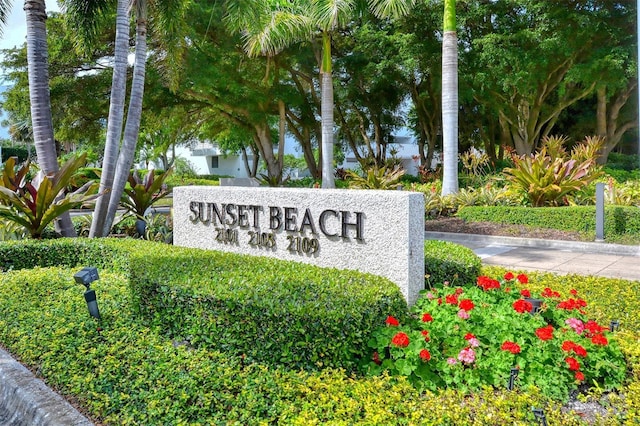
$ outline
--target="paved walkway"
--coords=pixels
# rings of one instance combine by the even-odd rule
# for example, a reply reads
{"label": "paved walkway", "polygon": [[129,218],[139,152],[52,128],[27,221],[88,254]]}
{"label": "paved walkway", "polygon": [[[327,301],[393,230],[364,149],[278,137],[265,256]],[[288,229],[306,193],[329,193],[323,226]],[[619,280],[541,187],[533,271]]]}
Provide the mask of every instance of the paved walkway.
{"label": "paved walkway", "polygon": [[630,246],[595,242],[591,243],[489,236],[436,232],[426,232],[424,238],[451,241],[471,248],[482,260],[484,264],[504,266],[514,270],[535,270],[551,272],[559,274],[569,274],[592,275],[633,280],[640,280],[640,246]]}

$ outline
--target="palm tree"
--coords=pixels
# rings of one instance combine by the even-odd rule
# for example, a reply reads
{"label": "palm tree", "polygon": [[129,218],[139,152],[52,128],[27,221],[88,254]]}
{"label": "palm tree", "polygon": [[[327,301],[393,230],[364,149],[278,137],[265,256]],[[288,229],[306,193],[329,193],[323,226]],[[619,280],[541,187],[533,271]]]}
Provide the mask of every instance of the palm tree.
{"label": "palm tree", "polygon": [[[348,25],[361,10],[362,3],[356,0],[322,0],[282,2],[275,0],[271,2],[260,1],[250,7],[246,5],[241,8],[230,4],[228,17],[232,28],[243,31],[245,39],[245,49],[249,55],[272,55],[292,44],[303,41],[307,41],[319,35],[322,41],[322,50],[320,68],[321,102],[321,141],[320,153],[322,160],[322,188],[335,188],[333,168],[334,100],[332,70],[332,33]],[[377,17],[397,17],[407,14],[416,0],[368,0],[365,4]]]}
{"label": "palm tree", "polygon": [[[49,87],[48,58],[45,0],[25,0],[24,5],[27,27],[27,56],[29,83],[29,90],[33,137],[39,165],[45,175],[50,176],[59,171],[56,152],[51,111]],[[64,236],[73,237],[77,235],[67,211],[56,220],[56,228]],[[5,1],[0,4],[0,10],[4,10],[9,4]],[[2,14],[2,19],[7,15]]]}
{"label": "palm tree", "polygon": [[[174,24],[181,21],[188,1],[162,0],[132,0],[118,0],[116,15],[116,32],[114,66],[110,106],[100,191],[107,191],[110,195],[97,203],[90,233],[91,238],[108,235],[116,213],[134,159],[140,126],[146,69],[148,20],[146,7],[151,5],[158,16],[158,31],[170,35],[165,39],[165,51],[169,55],[178,53],[174,45],[168,48],[166,46],[178,39],[179,27]],[[108,5],[107,0],[63,0],[72,21],[82,28],[85,36],[95,35],[96,24],[99,15],[103,15]],[[130,13],[129,4],[136,16],[136,36],[134,70],[129,105],[123,136],[124,109],[129,47],[129,23]]]}
{"label": "palm tree", "polygon": [[442,196],[458,192],[458,78],[457,45],[455,0],[444,0],[444,28],[442,50],[442,101],[443,165],[443,175]]}

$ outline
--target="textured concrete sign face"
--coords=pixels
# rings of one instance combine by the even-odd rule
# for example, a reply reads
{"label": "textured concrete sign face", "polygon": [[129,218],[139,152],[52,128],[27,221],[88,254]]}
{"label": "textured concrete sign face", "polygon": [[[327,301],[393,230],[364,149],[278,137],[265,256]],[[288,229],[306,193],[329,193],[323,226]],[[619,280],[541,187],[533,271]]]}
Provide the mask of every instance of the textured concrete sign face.
{"label": "textured concrete sign face", "polygon": [[280,188],[204,187],[189,186],[174,188],[174,244],[178,246],[218,250],[297,261],[321,266],[362,271],[386,277],[398,285],[409,304],[413,304],[424,285],[424,198],[422,194],[402,191],[341,190]]}

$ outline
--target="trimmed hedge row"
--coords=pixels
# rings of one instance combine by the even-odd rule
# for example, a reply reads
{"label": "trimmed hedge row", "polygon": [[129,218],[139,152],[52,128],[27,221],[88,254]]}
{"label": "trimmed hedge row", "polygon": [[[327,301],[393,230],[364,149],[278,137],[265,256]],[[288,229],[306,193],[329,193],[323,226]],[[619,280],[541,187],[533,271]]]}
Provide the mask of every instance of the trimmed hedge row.
{"label": "trimmed hedge row", "polygon": [[432,240],[427,240],[424,246],[425,268],[425,282],[427,287],[443,284],[445,281],[449,281],[452,285],[462,285],[475,282],[480,273],[481,265],[482,267],[481,259],[470,249],[461,245],[446,241]]}
{"label": "trimmed hedge row", "polygon": [[136,311],[165,331],[169,337],[193,346],[224,350],[244,357],[251,361],[309,369],[340,367],[353,370],[366,350],[366,343],[371,331],[382,323],[389,314],[406,310],[406,303],[397,286],[384,278],[352,271],[344,271],[270,259],[176,247],[133,240],[103,239],[59,239],[44,241],[31,240],[0,244],[0,270],[55,266],[93,266],[127,272]]}
{"label": "trimmed hedge row", "polygon": [[130,278],[136,309],[175,340],[197,347],[220,350],[239,355],[249,361],[292,368],[315,369],[338,366],[352,371],[366,352],[366,343],[372,330],[393,312],[406,311],[406,304],[397,286],[384,278],[352,271],[345,271],[271,259],[174,247],[166,253],[132,253]]}
{"label": "trimmed hedge row", "polygon": [[[62,394],[70,396],[85,409],[96,423],[108,425],[135,424],[238,424],[247,425],[270,424],[303,425],[338,424],[385,425],[413,425],[532,424],[536,422],[531,407],[544,408],[549,424],[576,425],[584,424],[575,414],[562,410],[560,404],[542,397],[535,388],[512,391],[487,389],[471,394],[449,390],[436,394],[429,392],[419,393],[404,380],[384,376],[367,378],[351,376],[340,370],[328,369],[318,372],[295,371],[243,363],[241,358],[220,352],[174,345],[141,318],[130,315],[131,293],[125,274],[104,272],[95,284],[103,315],[100,329],[86,311],[81,288],[72,280],[73,269],[52,268],[8,272],[0,276],[0,341]],[[622,391],[626,398],[610,397],[610,417],[597,424],[632,424],[640,418],[633,413],[633,383]]]}
{"label": "trimmed hedge row", "polygon": [[[547,207],[541,208],[505,206],[469,206],[462,208],[457,212],[457,216],[468,221],[485,221],[512,224],[530,225],[528,226],[569,231],[586,232],[595,233],[595,206]],[[640,208],[625,206],[605,206],[605,236],[630,234],[635,235],[640,235]]]}

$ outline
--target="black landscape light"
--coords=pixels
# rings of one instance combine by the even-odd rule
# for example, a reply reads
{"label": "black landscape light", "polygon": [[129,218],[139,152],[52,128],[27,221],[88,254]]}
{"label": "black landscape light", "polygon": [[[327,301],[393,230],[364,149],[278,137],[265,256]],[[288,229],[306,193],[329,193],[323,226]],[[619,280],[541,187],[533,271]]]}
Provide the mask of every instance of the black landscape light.
{"label": "black landscape light", "polygon": [[511,391],[514,389],[515,385],[515,381],[518,376],[519,371],[518,368],[512,368],[510,372],[510,375],[508,384],[507,388],[510,392]]}
{"label": "black landscape light", "polygon": [[99,320],[101,319],[98,307],[96,295],[95,291],[89,288],[91,283],[99,279],[97,268],[93,267],[86,267],[73,275],[76,283],[84,285],[86,289],[84,296],[90,315]]}
{"label": "black landscape light", "polygon": [[612,320],[610,323],[610,332],[614,332],[617,331],[620,326],[620,324],[619,320]]}
{"label": "black landscape light", "polygon": [[543,409],[536,408],[532,408],[535,417],[538,421],[541,426],[547,426],[547,423],[546,416]]}

